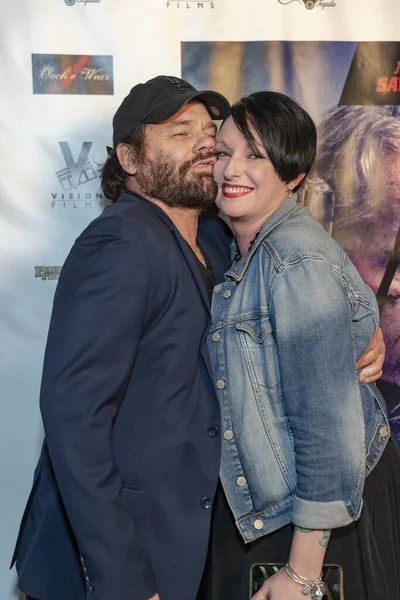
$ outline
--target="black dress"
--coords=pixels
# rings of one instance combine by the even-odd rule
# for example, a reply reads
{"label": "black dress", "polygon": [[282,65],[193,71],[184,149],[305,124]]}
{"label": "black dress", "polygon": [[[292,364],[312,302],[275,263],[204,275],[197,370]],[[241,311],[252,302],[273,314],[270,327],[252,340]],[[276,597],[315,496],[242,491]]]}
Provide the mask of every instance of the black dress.
{"label": "black dress", "polygon": [[[400,600],[400,452],[395,441],[391,438],[380,460],[365,482],[364,505],[360,519],[349,526],[333,530],[324,562],[340,564],[343,568],[344,594],[345,600]],[[198,600],[249,600],[249,571],[252,564],[258,562],[286,563],[289,555],[293,533],[293,525],[288,525],[249,544],[244,544],[237,530],[221,485],[219,485],[214,505],[213,520],[207,563]]]}

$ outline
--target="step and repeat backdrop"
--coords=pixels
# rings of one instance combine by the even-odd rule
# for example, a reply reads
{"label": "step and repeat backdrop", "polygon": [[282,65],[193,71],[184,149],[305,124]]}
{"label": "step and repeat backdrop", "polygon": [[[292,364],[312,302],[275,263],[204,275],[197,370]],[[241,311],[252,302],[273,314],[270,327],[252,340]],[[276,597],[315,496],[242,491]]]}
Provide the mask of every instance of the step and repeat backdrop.
{"label": "step and repeat backdrop", "polygon": [[18,598],[14,573],[7,570],[42,439],[38,400],[44,348],[54,292],[62,265],[75,238],[102,211],[104,200],[99,185],[99,170],[106,157],[106,146],[111,144],[111,123],[114,112],[131,87],[158,74],[182,76],[196,86],[218,90],[232,101],[256,90],[271,89],[290,94],[310,112],[319,127],[319,146],[317,162],[299,199],[348,252],[367,283],[377,292],[387,351],[382,387],[388,402],[392,427],[400,444],[400,44],[397,24],[400,18],[400,2],[394,0],[262,0],[34,0],[16,0],[1,3],[1,92],[0,262],[1,283],[0,370],[1,383],[0,456],[1,489],[0,498],[0,600]]}

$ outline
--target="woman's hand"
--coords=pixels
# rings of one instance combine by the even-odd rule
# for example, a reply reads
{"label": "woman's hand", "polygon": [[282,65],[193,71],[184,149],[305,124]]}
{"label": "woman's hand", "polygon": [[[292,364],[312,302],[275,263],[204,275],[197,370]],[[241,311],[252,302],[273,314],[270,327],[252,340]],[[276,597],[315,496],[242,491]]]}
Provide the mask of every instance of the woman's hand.
{"label": "woman's hand", "polygon": [[253,596],[252,600],[304,600],[304,596],[301,589],[303,589],[301,585],[291,580],[283,568],[271,577],[267,579],[258,592]]}
{"label": "woman's hand", "polygon": [[357,368],[363,368],[359,374],[359,380],[363,383],[370,383],[379,379],[382,375],[382,369],[385,357],[385,351],[386,349],[381,329],[379,327],[371,339],[367,348],[357,364]]}
{"label": "woman's hand", "polygon": [[[313,582],[320,575],[324,558],[330,537],[330,530],[312,530],[303,528],[295,527],[294,532],[289,560],[289,564],[296,574]],[[259,591],[254,595],[252,600],[299,600],[304,599],[303,586],[295,581],[286,573],[284,567],[265,582]]]}

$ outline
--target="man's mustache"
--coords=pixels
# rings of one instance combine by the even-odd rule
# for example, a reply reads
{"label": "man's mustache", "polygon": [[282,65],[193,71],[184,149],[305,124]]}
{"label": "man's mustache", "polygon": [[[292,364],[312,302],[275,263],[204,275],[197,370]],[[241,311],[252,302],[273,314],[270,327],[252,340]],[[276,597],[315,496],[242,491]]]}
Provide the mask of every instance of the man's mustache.
{"label": "man's mustache", "polygon": [[196,157],[189,161],[187,161],[181,165],[181,169],[183,173],[186,173],[190,168],[199,163],[209,159],[215,158],[216,156],[215,152],[210,152],[206,153],[198,154]]}

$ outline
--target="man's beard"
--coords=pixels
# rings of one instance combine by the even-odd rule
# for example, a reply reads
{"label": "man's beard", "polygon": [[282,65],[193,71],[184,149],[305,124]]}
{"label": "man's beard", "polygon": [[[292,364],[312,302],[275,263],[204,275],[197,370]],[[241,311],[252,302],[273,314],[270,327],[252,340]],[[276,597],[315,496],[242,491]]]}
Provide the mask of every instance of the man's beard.
{"label": "man's beard", "polygon": [[178,166],[167,154],[161,151],[156,160],[150,159],[144,147],[139,159],[138,168],[136,175],[136,179],[143,193],[148,197],[159,200],[171,207],[188,208],[205,210],[213,205],[218,188],[211,174],[191,171],[191,167],[197,163],[215,157],[213,152],[198,154],[194,159],[185,162]]}

